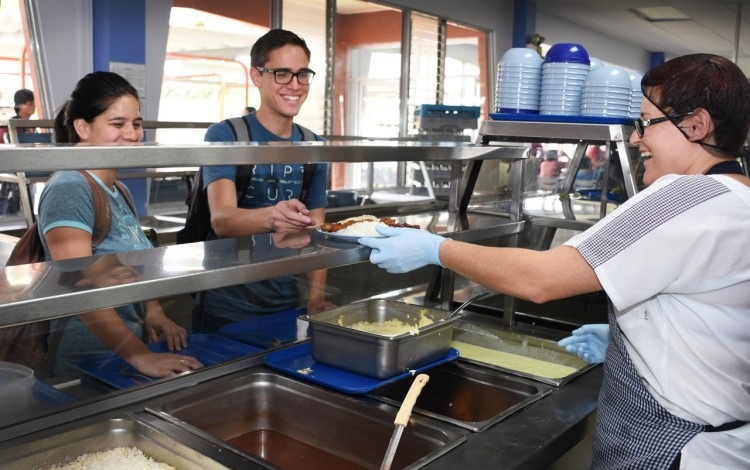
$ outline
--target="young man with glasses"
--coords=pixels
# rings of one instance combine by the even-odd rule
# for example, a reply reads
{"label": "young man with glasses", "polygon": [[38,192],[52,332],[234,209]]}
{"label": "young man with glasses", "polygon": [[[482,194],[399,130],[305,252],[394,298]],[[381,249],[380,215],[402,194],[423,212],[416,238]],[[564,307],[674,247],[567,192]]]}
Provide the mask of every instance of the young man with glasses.
{"label": "young man with glasses", "polygon": [[630,142],[639,149],[645,169],[643,180],[648,186],[593,226],[559,246],[546,251],[480,246],[448,239],[417,229],[377,228],[384,238],[363,238],[359,242],[372,248],[370,261],[393,273],[407,272],[429,264],[440,265],[493,290],[539,303],[603,290],[609,298],[609,324],[583,326],[558,343],[590,362],[604,362],[604,378],[598,401],[592,469],[750,469],[750,235],[750,183],[736,159],[742,154],[750,127],[750,84],[741,69],[724,57],[708,54],[694,54],[673,59],[646,73],[642,81],[644,97]]}
{"label": "young man with glasses", "polygon": [[[246,188],[237,188],[238,166],[207,166],[202,168],[204,187],[207,192],[213,232],[220,238],[248,236],[273,232],[275,241],[285,237],[297,237],[297,241],[309,241],[309,230],[324,222],[327,181],[327,164],[317,164],[311,167],[301,164],[254,164]],[[305,41],[293,32],[275,28],[263,36],[252,46],[250,77],[260,93],[260,103],[256,111],[242,117],[253,142],[289,142],[321,138],[293,122],[308,95],[315,73],[309,66],[310,51]],[[288,276],[250,284],[233,286],[204,292],[200,296],[203,311],[199,323],[203,331],[215,331],[223,325],[258,316],[296,308],[301,302],[296,276]],[[324,297],[325,271],[312,271],[307,276],[309,282],[307,304],[308,312],[313,313],[333,307]],[[236,141],[235,131],[226,120],[208,127],[204,141],[215,142]],[[303,187],[305,170],[311,172],[307,179],[309,187]]]}

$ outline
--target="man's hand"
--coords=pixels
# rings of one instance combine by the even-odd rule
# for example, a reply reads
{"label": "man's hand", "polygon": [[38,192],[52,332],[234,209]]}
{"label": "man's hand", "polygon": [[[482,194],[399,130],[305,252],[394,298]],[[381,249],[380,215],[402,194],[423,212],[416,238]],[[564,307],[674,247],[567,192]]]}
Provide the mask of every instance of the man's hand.
{"label": "man's hand", "polygon": [[378,227],[376,229],[384,238],[367,237],[358,239],[359,243],[372,248],[370,259],[371,263],[376,264],[381,268],[391,273],[405,273],[430,264],[441,265],[439,257],[439,247],[446,239],[440,236],[432,234],[424,230],[409,228]]}
{"label": "man's hand", "polygon": [[271,212],[271,226],[273,231],[278,232],[282,232],[297,231],[316,227],[316,221],[310,216],[310,212],[302,202],[296,199],[291,199],[280,202],[274,206]]}
{"label": "man's hand", "polygon": [[271,236],[273,244],[276,248],[282,248],[301,249],[308,245],[313,240],[309,231],[299,231],[297,232],[273,232]]}

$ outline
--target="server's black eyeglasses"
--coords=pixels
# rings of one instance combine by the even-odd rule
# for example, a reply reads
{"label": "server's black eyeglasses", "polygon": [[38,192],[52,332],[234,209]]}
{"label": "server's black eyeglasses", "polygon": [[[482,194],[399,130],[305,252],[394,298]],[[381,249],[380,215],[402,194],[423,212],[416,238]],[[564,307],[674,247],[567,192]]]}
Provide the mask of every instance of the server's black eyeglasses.
{"label": "server's black eyeglasses", "polygon": [[296,77],[300,85],[310,85],[315,75],[314,71],[307,69],[300,70],[299,72],[292,72],[286,69],[271,69],[260,66],[255,67],[260,73],[267,72],[273,74],[275,83],[283,85],[289,84]]}
{"label": "server's black eyeglasses", "polygon": [[648,119],[637,119],[632,122],[634,126],[636,131],[640,137],[643,137],[646,128],[649,126],[668,121],[672,122],[676,125],[680,120],[693,114],[693,112],[679,114],[667,115],[663,117]]}

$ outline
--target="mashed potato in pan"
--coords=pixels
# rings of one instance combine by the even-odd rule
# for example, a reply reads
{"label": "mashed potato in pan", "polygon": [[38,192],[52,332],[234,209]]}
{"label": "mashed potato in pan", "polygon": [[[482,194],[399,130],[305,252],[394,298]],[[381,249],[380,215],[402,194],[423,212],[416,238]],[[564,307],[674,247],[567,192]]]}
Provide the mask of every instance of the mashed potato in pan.
{"label": "mashed potato in pan", "polygon": [[419,334],[419,329],[434,323],[434,320],[426,316],[424,311],[421,311],[417,324],[410,324],[398,319],[391,319],[379,322],[374,322],[360,321],[347,326],[356,330],[378,335],[391,337],[398,336],[405,333],[408,333],[414,336]]}

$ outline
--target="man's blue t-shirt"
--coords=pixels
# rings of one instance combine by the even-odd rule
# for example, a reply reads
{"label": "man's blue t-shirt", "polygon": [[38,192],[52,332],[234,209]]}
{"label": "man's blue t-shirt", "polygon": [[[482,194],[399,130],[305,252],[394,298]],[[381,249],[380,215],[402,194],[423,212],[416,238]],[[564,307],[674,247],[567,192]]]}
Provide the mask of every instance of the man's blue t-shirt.
{"label": "man's blue t-shirt", "polygon": [[[68,227],[77,228],[92,233],[95,222],[95,211],[92,192],[88,182],[78,171],[62,171],[54,174],[45,187],[40,198],[38,224],[46,259],[50,259],[48,247],[44,235],[50,230],[60,227]],[[96,248],[96,255],[152,248],[151,243],[143,232],[137,219],[129,207],[125,198],[117,189],[111,190],[96,176],[90,173],[107,194],[111,210],[111,225],[107,236]],[[81,360],[110,352],[109,348],[91,333],[78,316],[71,316],[68,321],[58,347],[54,368],[55,375],[66,377],[77,377],[81,374],[76,364]],[[143,326],[144,312],[142,304],[133,304],[115,308],[118,315],[138,338],[145,339],[145,334]],[[57,321],[52,321],[52,328],[56,326]]]}
{"label": "man's blue t-shirt", "polygon": [[[221,323],[241,321],[259,315],[274,313],[299,307],[300,297],[296,276],[285,276],[250,284],[231,286],[204,292],[202,296],[203,311],[211,317],[221,317]],[[303,177],[303,164],[263,164],[254,166],[248,186],[238,202],[238,207],[250,209],[272,206],[283,200],[300,199]],[[326,193],[328,168],[326,164],[316,164],[313,177],[306,198],[302,201],[309,210],[327,207]],[[303,141],[303,134],[297,125],[293,126],[292,138],[280,138],[261,125],[254,113],[243,117],[250,126],[252,139],[258,142]],[[236,181],[237,167],[233,165],[203,166],[204,187],[219,179],[228,179]],[[221,121],[208,127],[204,140],[208,142],[232,142],[236,141],[229,124]],[[318,135],[316,140],[323,140]]]}

